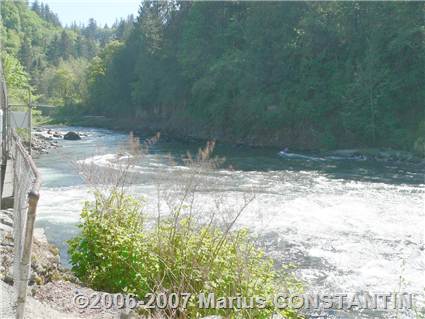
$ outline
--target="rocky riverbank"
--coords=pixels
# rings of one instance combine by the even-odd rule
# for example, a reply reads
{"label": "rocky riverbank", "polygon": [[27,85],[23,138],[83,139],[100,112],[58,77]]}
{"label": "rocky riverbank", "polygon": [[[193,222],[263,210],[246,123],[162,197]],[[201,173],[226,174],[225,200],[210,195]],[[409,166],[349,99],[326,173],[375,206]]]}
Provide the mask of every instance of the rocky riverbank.
{"label": "rocky riverbank", "polygon": [[[31,147],[33,154],[38,155],[36,154],[48,153],[50,149],[56,148],[60,146],[59,140],[80,140],[83,134],[76,132],[71,131],[64,134],[60,132],[51,129],[40,127],[34,129],[32,136],[31,143]],[[25,148],[29,146],[27,141],[24,141]]]}
{"label": "rocky riverbank", "polygon": [[370,149],[346,149],[338,150],[327,152],[327,155],[336,156],[344,158],[358,158],[362,159],[373,160],[381,162],[399,162],[420,163],[425,164],[425,159],[418,156],[410,152],[398,150],[368,148]]}
{"label": "rocky riverbank", "polygon": [[[67,271],[61,267],[59,257],[59,250],[53,245],[49,244],[42,228],[37,228],[34,232],[33,247],[31,265],[31,269],[30,286],[37,285],[42,285],[51,281],[64,278],[72,278],[72,275]],[[4,235],[0,245],[1,260],[0,261],[0,279],[9,284],[13,284],[13,240],[11,232]]]}
{"label": "rocky riverbank", "polygon": [[252,136],[248,136],[244,138],[233,138],[223,133],[212,132],[208,131],[201,127],[195,128],[191,126],[181,126],[177,123],[161,120],[155,120],[125,119],[112,119],[102,116],[85,116],[71,119],[67,124],[73,125],[104,128],[127,132],[132,131],[139,134],[146,135],[152,135],[160,131],[162,140],[167,138],[187,141],[190,140],[205,140],[214,139],[221,142],[237,146],[242,145],[257,147],[271,147],[282,148],[289,146],[290,151],[300,152],[307,151],[322,157],[332,157],[332,156],[349,159],[357,159],[372,160],[380,162],[404,162],[425,165],[425,154],[421,154],[408,151],[384,148],[359,148],[330,150],[326,151],[311,149],[306,150],[298,149],[296,145],[285,144],[280,136],[268,137],[266,135],[256,137]]}
{"label": "rocky riverbank", "polygon": [[[44,134],[44,130],[39,128],[36,128],[34,133],[32,134],[31,143],[31,147],[33,154],[37,154],[48,153],[50,149],[56,148],[59,147],[59,143],[58,143],[57,139],[59,139],[59,136],[56,137],[52,134],[50,137],[48,134]],[[24,146],[28,147],[29,146],[27,141],[24,141]]]}
{"label": "rocky riverbank", "polygon": [[[34,235],[31,265],[31,275],[29,284],[25,318],[32,319],[52,319],[61,318],[75,319],[79,318],[100,319],[111,319],[115,318],[124,319],[147,318],[138,314],[135,310],[123,308],[113,304],[109,307],[107,303],[100,302],[91,307],[78,303],[76,296],[83,296],[81,300],[88,297],[92,302],[94,296],[101,296],[104,292],[94,290],[84,286],[69,270],[61,267],[58,248],[48,242],[43,229],[35,228]],[[12,303],[14,299],[13,276],[13,250],[14,245],[12,236],[13,224],[12,211],[0,211],[0,292],[7,304],[2,305],[0,314],[13,316]],[[220,317],[207,317],[211,319],[220,319]],[[155,317],[152,319],[164,319],[161,317]]]}
{"label": "rocky riverbank", "polygon": [[[49,243],[43,229],[37,227],[34,231],[31,265],[31,274],[29,282],[28,295],[28,300],[26,308],[27,318],[36,319],[61,318],[128,318],[128,313],[124,312],[122,317],[120,317],[122,310],[115,308],[107,309],[103,307],[92,309],[87,307],[83,309],[73,302],[76,292],[83,292],[87,297],[94,293],[101,293],[85,287],[81,284],[71,271],[62,267],[60,263],[59,251],[57,247]],[[2,298],[10,301],[14,299],[13,259],[14,255],[13,226],[13,212],[10,210],[6,211],[0,211],[0,275]],[[11,312],[12,304],[8,306],[3,304],[5,313]]]}

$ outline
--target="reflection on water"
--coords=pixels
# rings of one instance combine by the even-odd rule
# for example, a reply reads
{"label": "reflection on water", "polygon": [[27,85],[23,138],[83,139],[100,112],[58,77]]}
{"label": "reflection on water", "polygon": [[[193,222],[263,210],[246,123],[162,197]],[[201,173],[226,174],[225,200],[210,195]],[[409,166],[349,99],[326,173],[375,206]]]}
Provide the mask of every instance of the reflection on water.
{"label": "reflection on water", "polygon": [[[267,250],[278,262],[295,264],[297,268],[297,275],[305,281],[309,291],[351,293],[361,291],[386,292],[399,291],[400,275],[405,281],[404,291],[423,293],[425,278],[424,247],[424,184],[423,167],[416,164],[400,164],[366,161],[333,159],[315,160],[279,157],[277,149],[237,147],[217,143],[216,155],[227,157],[224,166],[209,176],[213,185],[202,190],[199,201],[208,205],[216,192],[226,193],[225,201],[230,205],[236,205],[241,191],[253,189],[258,194],[239,222],[239,226],[248,226],[258,237],[257,242]],[[90,161],[100,167],[114,154],[121,152],[120,147],[128,139],[125,134],[96,129],[76,128],[88,134],[82,141],[61,141],[63,147],[41,156],[36,160],[43,177],[43,183],[37,225],[45,227],[50,240],[61,248],[63,262],[67,265],[66,246],[64,242],[78,232],[77,224],[83,200],[91,198],[90,192],[76,172],[74,163],[79,160]],[[176,181],[184,170],[179,160],[187,151],[196,152],[202,143],[185,143],[163,139],[151,148],[149,153],[135,168],[139,177],[136,185],[132,186],[132,192],[145,195],[151,206],[155,198],[155,186],[158,181]],[[172,154],[177,163],[171,164],[166,160],[167,154]],[[69,128],[58,128],[65,131]]]}

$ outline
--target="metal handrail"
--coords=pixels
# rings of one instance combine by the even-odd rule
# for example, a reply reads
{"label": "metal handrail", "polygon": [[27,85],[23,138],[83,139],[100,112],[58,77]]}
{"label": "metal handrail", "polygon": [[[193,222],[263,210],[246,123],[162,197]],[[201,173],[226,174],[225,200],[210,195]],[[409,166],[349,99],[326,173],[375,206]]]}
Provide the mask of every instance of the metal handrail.
{"label": "metal handrail", "polygon": [[23,145],[21,139],[15,129],[10,128],[9,121],[7,91],[7,87],[4,77],[2,65],[0,60],[0,108],[3,112],[2,135],[2,145],[0,180],[0,200],[3,188],[4,176],[6,172],[6,164],[10,158],[13,164],[14,208],[13,236],[14,234],[14,284],[16,291],[16,319],[23,319],[24,315],[28,284],[30,276],[32,247],[34,226],[41,183],[40,175],[34,162]]}
{"label": "metal handrail", "polygon": [[[14,222],[15,246],[15,271],[14,278],[17,295],[16,308],[16,318],[20,319],[24,318],[25,303],[27,292],[27,288],[30,276],[32,247],[34,226],[41,182],[41,178],[34,162],[27,152],[21,141],[19,136],[14,129],[9,129],[9,140],[11,144],[9,150],[15,150],[10,154],[14,162],[14,178],[19,178],[16,173],[17,157],[20,155],[25,163],[25,167],[30,169],[34,178],[27,194],[13,194],[18,197],[16,202],[19,201],[19,196],[25,196],[29,207],[23,212],[19,209],[19,205],[14,205],[14,215],[20,219],[24,218],[24,233],[18,224]],[[16,179],[13,183],[19,183]]]}
{"label": "metal handrail", "polygon": [[17,133],[15,129],[10,129],[12,140],[15,140],[16,144],[16,145],[22,154],[26,161],[30,167],[35,177],[35,179],[31,192],[38,193],[40,189],[41,185],[41,176],[32,158],[25,149],[21,141],[21,139]]}
{"label": "metal handrail", "polygon": [[[8,108],[7,91],[6,84],[4,76],[3,67],[0,59],[0,108],[2,111],[2,129],[1,154],[1,158],[0,163],[1,161],[0,172],[0,199],[2,198],[4,183],[4,179],[6,171],[6,164],[8,155],[8,151],[7,146],[8,148],[7,137],[7,130]],[[0,209],[1,207],[1,199],[0,201]]]}

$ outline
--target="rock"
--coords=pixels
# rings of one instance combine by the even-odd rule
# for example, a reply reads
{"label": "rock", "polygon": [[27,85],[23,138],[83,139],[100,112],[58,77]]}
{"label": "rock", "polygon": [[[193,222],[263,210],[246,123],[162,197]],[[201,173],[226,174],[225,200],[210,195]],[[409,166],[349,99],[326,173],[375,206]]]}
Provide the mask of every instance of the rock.
{"label": "rock", "polygon": [[[73,276],[63,269],[60,264],[59,250],[48,242],[44,230],[40,228],[36,228],[34,231],[34,236],[32,249],[31,268],[31,276],[29,284],[31,285],[35,284],[39,285],[47,283],[60,278],[65,278],[69,280],[73,280]],[[13,246],[8,245],[10,240],[8,237],[4,237],[0,246],[0,252],[1,256],[0,261],[0,279],[8,283],[13,282],[13,257],[14,251]]]}
{"label": "rock", "polygon": [[337,150],[330,152],[330,155],[337,156],[346,157],[348,158],[357,156],[361,155],[361,151],[356,149],[340,149],[342,150]]}
{"label": "rock", "polygon": [[64,137],[63,136],[63,135],[57,132],[55,132],[54,134],[53,132],[53,137],[60,138]]}
{"label": "rock", "polygon": [[390,162],[407,162],[418,163],[421,159],[417,157],[412,153],[406,151],[387,149],[383,149],[368,148],[364,149],[348,149],[336,150],[329,153],[330,155],[344,157],[348,159],[368,159],[377,161]]}
{"label": "rock", "polygon": [[79,134],[75,132],[71,131],[67,133],[63,136],[63,139],[68,140],[80,140],[81,138]]}
{"label": "rock", "polygon": [[34,140],[35,139],[41,142],[42,141],[40,140],[49,141],[53,140],[53,138],[49,136],[45,136],[45,135],[38,133],[36,133],[32,135],[33,142]]}
{"label": "rock", "polygon": [[[40,133],[35,133],[32,135],[31,146],[33,152],[33,156],[35,154],[49,153],[48,152],[49,149],[58,147],[57,141],[53,141],[53,137],[44,135]],[[24,146],[28,148],[28,143],[24,140]]]}
{"label": "rock", "polygon": [[14,282],[13,277],[10,273],[6,273],[3,279],[4,282],[10,285],[13,285]]}
{"label": "rock", "polygon": [[48,243],[47,238],[42,228],[36,228],[34,231],[34,235],[32,255],[31,266],[33,273],[37,276],[33,279],[36,283],[40,282],[45,283],[52,281],[56,277],[60,271],[60,261],[58,249],[54,246]]}
{"label": "rock", "polygon": [[9,283],[13,283],[13,279],[12,275],[13,267],[12,268],[13,260],[13,251],[14,253],[13,244],[13,221],[11,211],[0,211],[0,279]]}

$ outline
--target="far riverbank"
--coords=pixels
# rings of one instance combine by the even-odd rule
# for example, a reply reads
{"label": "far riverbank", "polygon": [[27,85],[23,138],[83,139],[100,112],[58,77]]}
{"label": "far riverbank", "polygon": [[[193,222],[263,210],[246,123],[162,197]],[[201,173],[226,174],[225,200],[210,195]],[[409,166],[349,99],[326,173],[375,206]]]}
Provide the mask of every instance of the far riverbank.
{"label": "far riverbank", "polygon": [[[162,138],[181,141],[206,141],[212,139],[227,144],[236,146],[263,147],[276,148],[277,152],[289,145],[283,145],[276,139],[269,139],[249,137],[243,138],[236,138],[215,132],[209,132],[200,128],[196,129],[188,127],[184,128],[178,128],[162,121],[153,121],[128,118],[110,118],[103,116],[85,116],[77,115],[75,116],[67,116],[65,121],[62,117],[50,117],[48,122],[56,124],[64,124],[72,126],[92,127],[108,129],[115,131],[129,132],[131,131],[139,135],[153,135],[160,131]],[[350,159],[354,158],[380,161],[387,162],[404,162],[422,165],[425,165],[425,158],[419,154],[409,151],[387,148],[372,148],[347,146],[347,148],[341,149],[316,149],[312,148],[306,149],[295,146],[289,146],[291,152],[313,154],[320,156],[335,156]]]}

